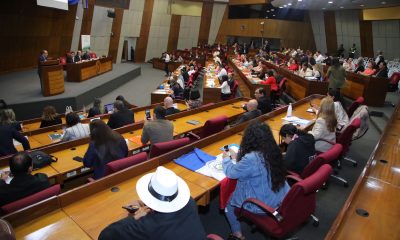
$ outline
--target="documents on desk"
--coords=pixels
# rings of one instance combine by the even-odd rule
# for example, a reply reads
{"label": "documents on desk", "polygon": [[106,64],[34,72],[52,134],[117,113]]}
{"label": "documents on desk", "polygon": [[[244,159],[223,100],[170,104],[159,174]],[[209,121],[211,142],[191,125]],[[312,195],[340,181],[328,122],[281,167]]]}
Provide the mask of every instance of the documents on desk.
{"label": "documents on desk", "polygon": [[285,116],[287,117],[281,118],[285,121],[284,124],[289,123],[290,123],[302,126],[303,127],[307,126],[312,122],[309,120],[304,119],[294,116],[290,116],[292,117]]}
{"label": "documents on desk", "polygon": [[[199,149],[195,148],[194,151],[188,153],[174,160],[175,163],[188,169],[203,175],[208,176],[220,181],[226,177],[223,171],[222,164],[222,153],[216,156],[212,156],[204,152]],[[238,147],[232,145],[231,149],[236,152],[238,152]]]}

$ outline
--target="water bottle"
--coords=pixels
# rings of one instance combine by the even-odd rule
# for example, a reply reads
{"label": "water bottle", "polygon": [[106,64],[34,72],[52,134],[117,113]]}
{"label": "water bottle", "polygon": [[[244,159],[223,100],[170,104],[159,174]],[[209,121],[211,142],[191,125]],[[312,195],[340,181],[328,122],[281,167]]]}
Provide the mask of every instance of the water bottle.
{"label": "water bottle", "polygon": [[289,103],[289,105],[287,111],[287,117],[291,117],[292,115],[292,103]]}

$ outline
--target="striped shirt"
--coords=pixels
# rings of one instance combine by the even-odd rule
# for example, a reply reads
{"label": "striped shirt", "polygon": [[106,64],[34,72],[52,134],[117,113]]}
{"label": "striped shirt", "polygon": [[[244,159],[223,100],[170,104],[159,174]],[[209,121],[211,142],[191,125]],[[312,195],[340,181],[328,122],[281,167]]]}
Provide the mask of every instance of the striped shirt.
{"label": "striped shirt", "polygon": [[88,137],[90,134],[89,125],[87,124],[83,124],[79,123],[75,125],[66,129],[62,139],[62,141],[69,141],[81,138]]}

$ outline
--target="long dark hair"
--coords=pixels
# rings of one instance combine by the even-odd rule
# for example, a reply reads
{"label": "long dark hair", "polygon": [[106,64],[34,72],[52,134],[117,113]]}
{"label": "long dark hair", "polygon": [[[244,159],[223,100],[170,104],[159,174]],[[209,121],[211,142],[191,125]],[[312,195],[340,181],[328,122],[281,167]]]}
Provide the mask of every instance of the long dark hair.
{"label": "long dark hair", "polygon": [[249,153],[254,151],[259,152],[262,154],[265,161],[265,165],[266,169],[270,172],[272,187],[272,191],[277,192],[280,188],[284,186],[286,177],[286,169],[283,163],[281,151],[276,142],[271,131],[270,127],[266,124],[259,121],[255,121],[251,123],[246,129],[240,145],[240,149],[238,155],[237,161],[241,161],[242,157]]}
{"label": "long dark hair", "polygon": [[101,120],[96,119],[96,120],[91,121],[90,126],[90,135],[91,139],[94,143],[97,155],[101,162],[104,164],[119,157],[120,143],[123,138],[120,134],[114,131]]}

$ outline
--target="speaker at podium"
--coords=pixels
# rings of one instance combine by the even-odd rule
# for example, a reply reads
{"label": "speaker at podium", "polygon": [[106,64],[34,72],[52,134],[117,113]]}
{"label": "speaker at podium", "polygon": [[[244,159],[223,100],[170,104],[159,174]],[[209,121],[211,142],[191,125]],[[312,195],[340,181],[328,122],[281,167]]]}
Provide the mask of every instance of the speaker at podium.
{"label": "speaker at podium", "polygon": [[60,94],[64,92],[65,91],[64,86],[64,74],[63,67],[60,63],[59,65],[59,60],[46,60],[48,61],[38,63],[38,71],[41,83],[41,89],[43,96],[51,96]]}

